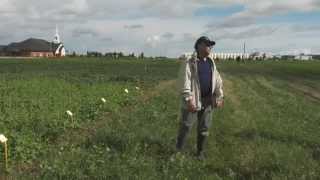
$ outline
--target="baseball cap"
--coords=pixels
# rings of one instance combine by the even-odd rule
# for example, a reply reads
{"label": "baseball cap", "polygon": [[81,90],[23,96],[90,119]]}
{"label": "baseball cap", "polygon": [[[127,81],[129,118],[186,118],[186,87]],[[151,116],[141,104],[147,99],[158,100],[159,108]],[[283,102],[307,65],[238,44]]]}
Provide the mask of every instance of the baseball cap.
{"label": "baseball cap", "polygon": [[198,45],[199,44],[203,42],[208,46],[214,46],[216,44],[215,41],[210,40],[209,38],[205,36],[202,36],[198,39],[197,40],[194,46],[195,50],[196,49]]}

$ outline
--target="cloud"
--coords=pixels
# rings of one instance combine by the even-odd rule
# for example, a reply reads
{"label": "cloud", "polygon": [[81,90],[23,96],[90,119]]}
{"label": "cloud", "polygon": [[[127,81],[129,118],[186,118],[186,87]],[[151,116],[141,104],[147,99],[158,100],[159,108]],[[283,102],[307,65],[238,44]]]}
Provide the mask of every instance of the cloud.
{"label": "cloud", "polygon": [[[8,33],[4,34],[1,34],[0,37],[0,41],[4,41],[5,42],[11,38],[12,38],[12,35]],[[4,44],[0,44],[1,45],[2,45]]]}
{"label": "cloud", "polygon": [[266,36],[271,36],[272,34],[276,32],[277,28],[273,27],[265,26],[260,26],[262,27],[257,27],[251,28],[238,32],[228,31],[224,31],[220,34],[216,36],[215,37],[216,40],[231,39],[237,40],[238,39],[247,39]]}
{"label": "cloud", "polygon": [[165,39],[170,40],[174,38],[174,34],[169,32],[167,32],[161,35],[161,37]]}
{"label": "cloud", "polygon": [[85,28],[82,28],[78,29],[74,29],[72,33],[72,36],[76,38],[78,37],[87,36],[97,37],[99,34],[99,33],[92,29]]}
{"label": "cloud", "polygon": [[298,24],[300,25],[292,25],[290,28],[291,31],[296,32],[305,32],[316,31],[320,31],[320,25],[304,25]]}
{"label": "cloud", "polygon": [[101,42],[102,41],[108,42],[113,41],[113,38],[109,37],[105,37],[101,38]]}
{"label": "cloud", "polygon": [[269,1],[265,1],[247,0],[246,3],[243,3],[244,7],[243,11],[235,13],[218,22],[215,21],[207,24],[207,28],[209,29],[234,28],[243,27],[257,23],[258,23],[261,18],[274,16],[277,15],[284,15],[291,12],[309,12],[314,11],[320,9],[320,3],[315,0],[307,0],[303,1],[297,0],[287,0],[277,1],[273,0]]}
{"label": "cloud", "polygon": [[229,17],[220,22],[214,22],[210,23],[206,26],[209,30],[210,32],[211,28],[213,30],[217,29],[230,28],[242,27],[254,24],[256,21],[256,17],[251,16],[244,14],[241,13],[233,15]]}
{"label": "cloud", "polygon": [[142,29],[144,26],[140,24],[135,24],[133,25],[125,25],[124,28],[127,29]]}
{"label": "cloud", "polygon": [[160,44],[160,36],[158,35],[155,35],[147,37],[146,41],[146,45],[149,47],[153,47],[152,48],[156,47],[159,42]]}
{"label": "cloud", "polygon": [[181,17],[192,16],[193,12],[193,10],[197,7],[195,7],[193,2],[191,2],[180,0],[173,1],[169,0],[164,0],[160,1],[156,0],[146,0],[141,3],[141,4],[139,8],[142,12],[148,16],[150,16],[162,18],[177,17]]}
{"label": "cloud", "polygon": [[87,0],[74,0],[72,1],[66,5],[64,7],[64,11],[71,13],[78,14],[84,13],[88,11],[89,10],[89,6]]}
{"label": "cloud", "polygon": [[9,0],[0,0],[0,5],[1,3],[0,10],[0,14],[2,14],[2,16],[7,16],[14,12],[15,11],[15,7],[11,4]]}
{"label": "cloud", "polygon": [[[204,35],[215,38],[220,41],[216,48],[233,50],[239,40],[246,39],[249,46],[260,48],[274,46],[276,50],[289,48],[292,43],[299,41],[299,48],[311,48],[318,49],[319,33],[317,22],[312,25],[297,20],[282,24],[275,22],[265,22],[265,18],[274,17],[295,13],[320,12],[320,0],[271,0],[267,1],[261,0],[180,0],[173,1],[169,0],[116,0],[58,0],[54,1],[44,0],[0,0],[0,18],[2,25],[0,31],[0,44],[5,44],[14,41],[20,41],[30,37],[42,38],[50,40],[54,37],[55,24],[59,26],[62,39],[68,49],[84,49],[81,44],[85,43],[90,49],[133,51],[145,51],[146,55],[154,53],[151,49],[155,47],[163,49],[163,53],[172,56],[178,55],[182,52],[193,50],[193,43],[199,36]],[[232,11],[221,17],[210,16],[200,17],[195,16],[196,10],[225,7],[241,6],[240,11]],[[282,40],[275,45],[274,41],[276,38]],[[261,40],[265,42],[262,46]]]}

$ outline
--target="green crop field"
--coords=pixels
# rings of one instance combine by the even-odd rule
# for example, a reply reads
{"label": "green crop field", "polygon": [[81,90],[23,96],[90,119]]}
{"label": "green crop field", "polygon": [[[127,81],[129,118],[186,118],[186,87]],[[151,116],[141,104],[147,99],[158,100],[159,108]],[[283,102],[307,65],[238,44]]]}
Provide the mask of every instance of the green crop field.
{"label": "green crop field", "polygon": [[[179,113],[180,105],[178,89],[176,85],[180,62],[172,60],[115,60],[87,58],[67,59],[0,60],[0,134],[4,134],[8,138],[9,162],[8,170],[4,172],[3,148],[0,146],[0,178],[19,179],[260,179],[320,179],[320,61],[303,62],[291,61],[282,62],[278,61],[237,63],[233,62],[222,62],[216,63],[224,81],[225,101],[224,108],[215,110],[207,150],[208,159],[200,161],[195,158],[195,130],[190,134],[185,153],[175,154],[175,140],[179,122]],[[73,113],[72,118],[66,113],[67,109]],[[106,99],[105,104],[100,98]]]}

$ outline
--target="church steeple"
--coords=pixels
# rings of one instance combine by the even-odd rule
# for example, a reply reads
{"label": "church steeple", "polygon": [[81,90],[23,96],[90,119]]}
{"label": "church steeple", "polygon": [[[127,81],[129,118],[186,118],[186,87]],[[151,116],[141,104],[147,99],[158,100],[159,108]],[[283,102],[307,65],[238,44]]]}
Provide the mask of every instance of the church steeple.
{"label": "church steeple", "polygon": [[57,24],[56,27],[56,33],[54,37],[53,43],[58,44],[60,43],[60,38]]}

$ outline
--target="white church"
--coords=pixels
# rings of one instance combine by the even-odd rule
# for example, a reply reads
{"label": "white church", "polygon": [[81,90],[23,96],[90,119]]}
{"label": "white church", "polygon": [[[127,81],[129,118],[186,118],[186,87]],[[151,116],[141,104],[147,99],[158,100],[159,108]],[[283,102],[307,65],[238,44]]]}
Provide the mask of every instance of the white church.
{"label": "white church", "polygon": [[65,48],[63,44],[60,40],[59,31],[58,32],[58,28],[56,25],[56,31],[53,42],[55,48],[54,49],[54,55],[59,57],[63,57],[66,56],[66,52]]}

